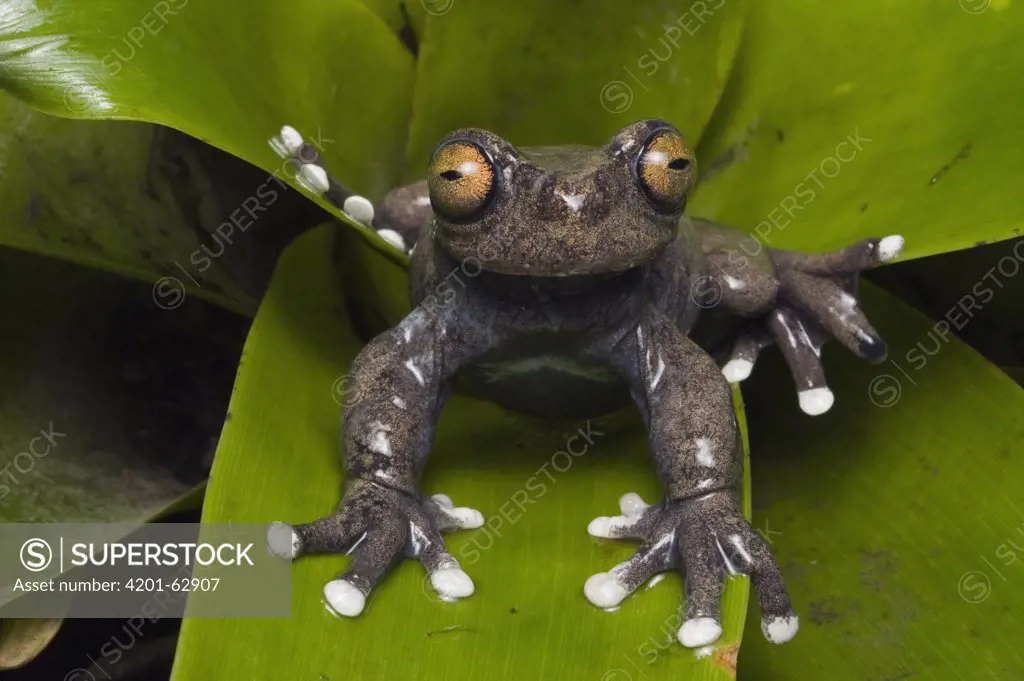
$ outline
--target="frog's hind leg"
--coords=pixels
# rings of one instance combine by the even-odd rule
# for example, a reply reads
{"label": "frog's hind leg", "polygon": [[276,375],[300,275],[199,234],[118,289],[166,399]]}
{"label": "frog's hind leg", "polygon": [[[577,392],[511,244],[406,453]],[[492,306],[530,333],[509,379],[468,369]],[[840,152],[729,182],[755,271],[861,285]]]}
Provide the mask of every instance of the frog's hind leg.
{"label": "frog's hind leg", "polygon": [[297,167],[295,174],[296,181],[309,191],[324,198],[355,221],[373,228],[385,241],[406,253],[410,252],[415,245],[422,230],[429,224],[432,214],[428,192],[425,181],[397,188],[389,192],[377,210],[366,197],[352,193],[333,177],[326,168],[316,147],[305,142],[301,134],[292,126],[284,126],[278,135],[270,139],[268,143],[281,157],[294,162]]}

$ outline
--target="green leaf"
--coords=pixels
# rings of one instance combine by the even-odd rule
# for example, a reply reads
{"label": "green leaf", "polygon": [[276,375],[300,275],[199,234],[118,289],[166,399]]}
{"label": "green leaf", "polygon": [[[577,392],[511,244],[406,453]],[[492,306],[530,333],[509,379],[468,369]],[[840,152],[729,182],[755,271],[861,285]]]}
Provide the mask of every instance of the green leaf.
{"label": "green leaf", "polygon": [[757,488],[755,523],[773,529],[773,546],[802,619],[800,634],[787,646],[771,647],[751,636],[740,656],[740,677],[752,681],[815,678],[834,680],[920,678],[951,679],[1010,679],[1024,676],[1019,646],[1024,630],[1019,614],[1024,608],[1024,502],[1024,466],[1019,447],[1024,435],[1024,390],[951,335],[945,341],[934,323],[872,287],[865,287],[865,306],[890,344],[890,362],[873,368],[842,357],[841,349],[827,356],[826,371],[837,397],[836,407],[822,418],[802,418],[789,400],[778,400],[778,391],[789,380],[779,362],[757,377],[748,399]]}
{"label": "green leaf", "polygon": [[[148,287],[50,260],[0,247],[0,270],[4,285],[0,287],[0,313],[6,321],[0,345],[0,522],[146,522],[180,510],[199,508],[204,485],[196,479],[201,451],[184,452],[183,460],[162,457],[168,450],[144,444],[167,434],[157,427],[175,421],[166,414],[179,407],[154,391],[148,392],[149,405],[139,399],[124,375],[138,373],[139,347],[147,330],[154,332],[178,352],[188,353],[192,363],[203,359],[183,342],[183,328],[209,327],[194,301],[175,318],[153,306]],[[12,669],[28,663],[58,634],[62,619],[4,620],[0,626],[0,669]],[[186,390],[177,396],[207,406],[200,396]],[[139,307],[140,303],[162,322],[157,328]],[[0,593],[0,603],[6,603],[18,594]],[[205,370],[203,380],[216,383],[216,376]],[[126,318],[133,320],[133,329],[116,323]]]}
{"label": "green leaf", "polygon": [[725,86],[741,36],[746,0],[732,1],[712,12],[699,12],[713,3],[691,1],[673,5],[647,0],[640,2],[594,1],[585,5],[528,0],[515,3],[438,1],[428,11],[449,11],[428,17],[418,63],[416,91],[408,161],[413,172],[408,179],[419,179],[437,139],[454,129],[467,126],[488,128],[518,145],[603,144],[618,128],[647,117],[667,117],[692,141],[698,140]]}
{"label": "green leaf", "polygon": [[[86,122],[65,120],[39,113],[6,94],[0,93],[0,118],[8,122],[0,136],[0,244],[151,282],[175,274],[190,292],[234,310],[254,309],[255,303],[220,259],[202,273],[188,261],[191,253],[200,252],[199,234],[170,192],[168,179],[159,164],[159,134],[154,126],[136,123]],[[183,274],[181,262],[190,270]]]}
{"label": "green leaf", "polygon": [[58,633],[63,621],[57,618],[31,619],[3,620],[0,624],[0,670],[9,670],[23,666],[40,654]]}
{"label": "green leaf", "polygon": [[[151,361],[162,342],[185,354],[192,350],[184,342],[185,330],[206,319],[195,302],[172,313],[157,309],[149,298],[148,285],[125,286],[124,280],[0,248],[0,266],[5,286],[0,287],[0,312],[7,321],[0,349],[0,383],[5,389],[0,405],[0,520],[7,522],[128,522],[149,520],[195,488],[203,451],[177,451],[164,437],[176,428],[182,407],[176,400],[190,400],[206,405],[206,396],[188,389],[185,377],[157,388],[134,377],[154,375],[142,362]],[[208,372],[203,377],[212,384],[217,380],[199,353],[190,356],[192,364]],[[142,391],[162,409],[153,410],[138,397]],[[220,416],[202,426],[215,435]]]}
{"label": "green leaf", "polygon": [[900,233],[907,239],[904,257],[919,257],[1011,237],[1024,227],[1016,169],[1024,165],[1019,129],[1024,93],[1018,85],[1024,65],[1024,5],[1006,0],[917,1],[824,3],[813,0],[754,1],[734,73],[698,154],[706,179],[694,203],[694,212],[757,232],[771,246],[812,250],[837,248],[862,237]]}
{"label": "green leaf", "polygon": [[[649,678],[732,679],[729,666],[739,641],[748,592],[747,578],[732,578],[724,600],[725,635],[714,654],[700,659],[674,641],[681,581],[673,576],[631,599],[612,615],[593,608],[581,595],[586,577],[630,556],[633,546],[591,539],[584,530],[591,518],[614,509],[618,496],[633,489],[650,498],[659,497],[640,420],[631,411],[594,422],[594,445],[568,467],[560,456],[549,480],[540,469],[550,470],[553,456],[584,423],[546,423],[508,413],[490,404],[457,395],[445,406],[423,484],[426,492],[444,491],[459,503],[482,509],[491,525],[476,531],[449,534],[448,546],[477,584],[477,594],[456,604],[438,603],[418,563],[404,560],[374,593],[368,610],[355,620],[333,618],[322,605],[322,588],[347,562],[340,556],[307,556],[294,563],[292,618],[275,620],[185,620],[173,678],[425,678],[468,679],[497,674],[504,678],[626,678],[638,668]],[[332,230],[325,228],[301,237],[285,253],[250,332],[204,506],[203,522],[307,521],[328,514],[338,503],[342,480],[338,454],[339,401],[349,364],[362,345],[349,328],[331,257]],[[520,512],[512,497],[527,498]]]}
{"label": "green leaf", "polygon": [[322,130],[331,167],[356,191],[379,196],[394,183],[405,147],[412,83],[413,59],[385,23],[360,3],[347,0],[334,2],[253,0],[241,8],[230,4],[177,0],[102,0],[85,5],[59,2],[18,2],[8,5],[0,23],[0,85],[33,105],[55,115],[89,118],[123,118],[155,122],[176,128],[269,170],[291,175],[266,143],[286,122],[314,137]]}

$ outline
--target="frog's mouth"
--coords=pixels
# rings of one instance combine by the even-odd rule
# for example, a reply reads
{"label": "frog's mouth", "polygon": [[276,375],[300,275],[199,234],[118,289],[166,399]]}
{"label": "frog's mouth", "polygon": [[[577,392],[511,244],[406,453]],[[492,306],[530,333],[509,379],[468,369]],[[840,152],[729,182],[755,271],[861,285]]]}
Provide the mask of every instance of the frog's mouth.
{"label": "frog's mouth", "polygon": [[558,298],[590,293],[603,288],[615,288],[627,283],[632,279],[641,277],[641,267],[632,267],[627,269],[579,274],[568,274],[561,272],[554,275],[526,274],[515,272],[500,272],[493,270],[483,269],[480,275],[484,285],[495,287],[507,293],[518,292],[533,299],[538,295],[548,298]]}
{"label": "frog's mouth", "polygon": [[589,279],[596,281],[617,278],[630,271],[651,263],[662,249],[659,247],[648,252],[601,261],[587,261],[577,264],[572,262],[556,261],[550,264],[539,263],[505,262],[498,260],[481,262],[483,269],[497,274],[541,280]]}

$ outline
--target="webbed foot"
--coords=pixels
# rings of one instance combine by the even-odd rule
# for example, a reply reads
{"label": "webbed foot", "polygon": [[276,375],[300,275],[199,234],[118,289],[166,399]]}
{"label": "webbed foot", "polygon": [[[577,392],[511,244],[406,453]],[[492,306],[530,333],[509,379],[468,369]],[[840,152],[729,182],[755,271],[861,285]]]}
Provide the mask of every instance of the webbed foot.
{"label": "webbed foot", "polygon": [[675,569],[685,574],[685,618],[677,636],[682,645],[693,648],[709,645],[721,637],[720,602],[726,574],[749,574],[761,607],[763,633],[770,642],[780,644],[789,641],[798,632],[799,620],[794,613],[777,564],[762,537],[743,519],[730,493],[714,492],[703,496],[649,505],[633,492],[620,498],[621,516],[595,518],[587,528],[594,537],[641,540],[641,545],[633,557],[605,572],[592,575],[584,585],[584,594],[591,603],[603,608],[616,607],[630,594],[657,574]]}
{"label": "webbed foot", "polygon": [[418,497],[368,481],[356,480],[349,485],[337,512],[314,522],[295,526],[282,522],[273,523],[268,531],[268,546],[273,553],[287,559],[318,553],[341,553],[354,556],[349,568],[336,579],[325,585],[324,596],[327,606],[336,614],[352,617],[363,612],[368,595],[401,556],[418,559],[427,571],[431,584],[442,600],[450,601],[472,595],[474,583],[445,547],[441,533],[461,529],[479,528],[485,521],[480,511],[454,505],[446,495],[437,494],[432,497]]}
{"label": "webbed foot", "polygon": [[898,256],[904,245],[903,237],[895,235],[883,238],[871,238],[835,252],[820,254],[806,254],[790,251],[771,250],[771,258],[778,286],[778,292],[773,306],[763,317],[753,320],[739,336],[722,371],[731,384],[744,380],[750,375],[761,349],[773,343],[780,347],[797,385],[800,408],[809,415],[819,415],[829,410],[834,402],[833,393],[827,386],[820,358],[822,344],[833,337],[857,355],[873,362],[885,361],[887,346],[861,311],[856,295],[858,277],[862,271],[891,260]]}

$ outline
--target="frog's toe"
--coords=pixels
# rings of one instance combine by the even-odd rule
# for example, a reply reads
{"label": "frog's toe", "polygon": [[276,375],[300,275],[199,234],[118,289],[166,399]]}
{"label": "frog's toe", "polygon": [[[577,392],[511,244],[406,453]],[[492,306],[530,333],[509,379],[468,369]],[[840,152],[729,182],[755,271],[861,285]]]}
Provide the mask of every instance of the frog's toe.
{"label": "frog's toe", "polygon": [[674,564],[673,555],[674,538],[672,532],[644,542],[631,558],[615,566],[607,572],[592,575],[584,585],[584,594],[591,603],[601,608],[611,608],[616,606],[630,594],[657,574],[670,570]]}
{"label": "frog's toe", "polygon": [[289,125],[286,125],[281,128],[278,138],[281,142],[289,154],[296,154],[302,148],[304,141],[297,129]]}
{"label": "frog's toe", "polygon": [[632,492],[623,495],[619,500],[620,511],[627,517],[633,518],[637,518],[651,506],[645,502],[639,494]]}
{"label": "frog's toe", "polygon": [[881,239],[878,244],[878,258],[880,262],[888,262],[899,256],[903,249],[905,241],[903,237],[899,235],[891,235]]}
{"label": "frog's toe", "polygon": [[[475,589],[474,583],[468,574],[462,570],[458,561],[447,550],[440,532],[433,524],[424,523],[422,517],[409,522],[410,538],[408,554],[420,561],[426,570],[426,577],[439,600],[449,602],[472,595]],[[433,499],[442,509],[459,510],[445,505],[452,503],[446,495],[434,495]]]}
{"label": "frog's toe", "polygon": [[353,194],[331,177],[322,162],[320,155],[312,145],[305,142],[301,134],[293,126],[285,125],[280,129],[279,133],[268,140],[269,146],[280,156],[295,163],[297,170],[295,174],[295,181],[309,192],[325,198],[352,219],[366,226],[370,226],[375,216],[373,204],[365,197]]}
{"label": "frog's toe", "polygon": [[391,229],[382,229],[377,230],[377,234],[388,243],[402,251],[405,252],[407,249],[404,239],[401,234]]}
{"label": "frog's toe", "polygon": [[457,565],[437,570],[429,574],[431,585],[441,599],[447,601],[452,601],[472,595],[475,589],[475,585],[469,575]]}
{"label": "frog's toe", "polygon": [[815,416],[823,414],[828,411],[834,403],[834,394],[829,388],[824,386],[798,392],[798,399],[801,410],[808,415]]}
{"label": "frog's toe", "polygon": [[617,538],[629,538],[631,529],[637,524],[637,518],[630,517],[625,515],[607,517],[603,516],[595,518],[588,524],[587,531],[591,536],[610,539]]}
{"label": "frog's toe", "polygon": [[677,637],[681,644],[689,648],[696,648],[705,646],[717,641],[723,631],[719,622],[711,617],[696,617],[685,622],[677,633]]}
{"label": "frog's toe", "polygon": [[593,605],[603,608],[609,608],[617,606],[630,593],[613,572],[604,572],[592,575],[584,584],[584,595]]}
{"label": "frog's toe", "polygon": [[343,579],[336,579],[326,584],[324,588],[325,603],[329,610],[335,614],[348,617],[355,617],[363,611],[366,601],[366,596],[356,587],[351,583]]}
{"label": "frog's toe", "polygon": [[375,215],[375,211],[372,202],[368,199],[359,195],[353,195],[345,199],[342,208],[343,212],[353,219],[362,224],[367,226],[371,225]]}
{"label": "frog's toe", "polygon": [[485,519],[482,513],[478,510],[466,507],[455,507],[450,497],[444,494],[435,494],[431,498],[435,503],[436,508],[441,514],[442,518],[441,529],[445,531],[463,529],[475,529],[483,526]]}
{"label": "frog's toe", "polygon": [[752,361],[740,358],[730,360],[722,367],[722,372],[726,379],[730,383],[737,383],[746,380],[750,375],[754,365]]}
{"label": "frog's toe", "polygon": [[729,383],[737,383],[747,379],[751,374],[760,353],[763,349],[772,343],[772,338],[766,330],[751,324],[740,332],[734,344],[727,362],[722,368],[722,372]]}
{"label": "frog's toe", "polygon": [[763,634],[768,641],[775,644],[782,644],[786,643],[794,638],[799,628],[799,618],[795,615],[785,615],[779,616],[763,618],[761,627]]}
{"label": "frog's toe", "polygon": [[302,545],[301,539],[290,524],[278,521],[270,525],[267,532],[268,549],[275,555],[290,560],[300,555]]}
{"label": "frog's toe", "polygon": [[600,538],[634,538],[639,539],[643,538],[643,534],[640,530],[645,524],[644,519],[647,511],[651,508],[638,494],[631,492],[622,496],[619,500],[619,505],[622,515],[609,517],[605,516],[597,517],[588,524],[587,531],[592,536]]}
{"label": "frog's toe", "polygon": [[329,177],[323,168],[312,163],[308,163],[300,166],[297,180],[307,189],[313,193],[321,195],[327,192],[330,187]]}

